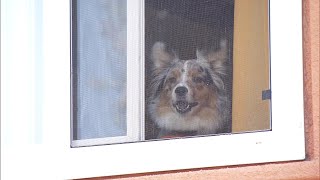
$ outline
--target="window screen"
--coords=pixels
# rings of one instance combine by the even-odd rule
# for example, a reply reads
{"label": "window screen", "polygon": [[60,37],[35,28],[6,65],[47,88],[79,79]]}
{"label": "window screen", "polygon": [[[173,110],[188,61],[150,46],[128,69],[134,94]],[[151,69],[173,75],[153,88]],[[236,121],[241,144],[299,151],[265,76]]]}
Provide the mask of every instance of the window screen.
{"label": "window screen", "polygon": [[147,109],[146,114],[146,139],[151,139],[215,134],[220,133],[231,133],[232,75],[233,34],[234,18],[234,0],[173,0],[145,0],[145,32],[146,82],[147,95],[146,104]]}

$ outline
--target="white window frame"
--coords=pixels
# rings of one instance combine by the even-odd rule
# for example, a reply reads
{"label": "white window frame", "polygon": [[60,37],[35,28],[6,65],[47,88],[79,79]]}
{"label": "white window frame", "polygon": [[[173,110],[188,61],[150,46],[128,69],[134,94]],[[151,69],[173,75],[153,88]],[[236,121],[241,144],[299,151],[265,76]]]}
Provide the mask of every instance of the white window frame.
{"label": "white window frame", "polygon": [[[20,96],[17,98],[9,92],[13,90],[14,86],[10,86],[10,72],[4,69],[9,68],[19,75],[22,80],[31,79],[35,77],[24,76],[23,72],[34,72],[28,67],[22,72],[16,70],[10,65],[9,60],[16,60],[1,54],[2,63],[1,70],[1,86],[6,88],[1,93],[1,107],[6,110],[1,112],[1,179],[69,179],[149,172],[219,166],[260,163],[279,161],[301,160],[305,158],[303,100],[302,32],[302,0],[270,0],[271,70],[272,105],[272,131],[268,131],[249,133],[169,140],[118,144],[101,146],[70,148],[70,35],[69,2],[64,0],[43,1],[43,53],[44,61],[42,75],[43,73],[42,103],[41,110],[42,114],[41,139],[39,143],[26,140],[18,129],[12,129],[11,133],[22,137],[22,141],[12,141],[3,139],[8,131],[10,122],[22,122],[27,118],[18,114],[31,102],[31,110],[35,111],[41,108],[34,104],[34,98]],[[143,1],[135,0],[129,0],[131,6],[142,7]],[[142,117],[143,113],[137,108],[131,110],[135,117]],[[134,54],[143,59],[143,49],[133,49]],[[3,10],[7,6],[1,7],[2,18],[8,18]],[[143,42],[143,38],[134,37],[131,41]],[[1,39],[1,44],[6,45],[10,43],[8,39]],[[139,89],[143,84],[142,73],[139,79]],[[141,11],[131,15],[143,17]],[[136,24],[128,24],[134,28],[138,28]],[[134,67],[138,69],[141,64],[137,63]],[[4,29],[2,37],[9,31]],[[139,108],[144,108],[142,100]],[[15,114],[14,118],[10,118],[9,114]],[[131,92],[133,97],[137,92]],[[12,102],[18,106],[11,106]],[[5,0],[10,3],[13,0]],[[26,83],[26,87],[32,86]],[[30,130],[30,126],[24,128]],[[140,23],[139,28],[143,27]],[[34,2],[37,0],[28,0]]]}

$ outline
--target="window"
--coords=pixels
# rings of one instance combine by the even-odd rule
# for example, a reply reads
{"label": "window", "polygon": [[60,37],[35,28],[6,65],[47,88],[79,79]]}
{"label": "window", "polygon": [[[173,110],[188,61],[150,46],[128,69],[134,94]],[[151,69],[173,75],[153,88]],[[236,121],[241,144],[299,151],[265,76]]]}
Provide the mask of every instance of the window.
{"label": "window", "polygon": [[[298,0],[292,1],[289,9],[285,0],[270,0],[269,18],[254,23],[270,22],[270,27],[260,30],[270,29],[270,33],[265,36],[271,42],[265,42],[256,35],[257,40],[271,53],[256,52],[266,59],[271,59],[270,67],[262,66],[272,71],[265,74],[267,86],[257,90],[260,102],[267,102],[265,114],[256,119],[267,119],[261,123],[239,120],[237,124],[232,126],[234,132],[259,131],[252,133],[237,133],[215,136],[208,134],[194,138],[171,138],[159,141],[152,140],[144,141],[148,124],[144,113],[146,108],[145,100],[146,92],[140,90],[146,86],[144,77],[148,78],[148,71],[143,72],[148,49],[141,46],[149,40],[145,37],[148,23],[141,20],[148,8],[146,3],[157,2],[149,0],[142,1],[138,0],[118,1],[113,0],[89,1],[82,0],[67,2],[63,0],[51,1],[29,0],[30,6],[19,6],[20,13],[24,13],[23,22],[37,22],[42,33],[34,33],[37,28],[31,23],[26,23],[30,39],[18,39],[26,43],[26,47],[33,47],[32,52],[40,53],[36,46],[42,47],[38,61],[43,63],[40,67],[35,65],[32,54],[17,57],[20,53],[13,53],[15,48],[8,39],[4,38],[1,42],[11,47],[1,55],[4,60],[1,72],[2,84],[5,88],[2,92],[2,103],[6,109],[1,116],[1,160],[6,168],[1,176],[19,180],[20,173],[24,177],[44,179],[50,174],[56,178],[68,179],[183,169],[279,161],[298,160],[304,158],[303,106],[302,81],[301,2]],[[104,132],[100,133],[81,131],[81,115],[88,116],[81,111],[96,112],[100,107],[94,107],[95,103],[80,99],[83,104],[79,105],[79,97],[91,96],[97,99],[105,98],[110,101],[117,100],[115,108],[126,111],[125,118],[120,117],[121,121],[112,118],[99,127],[119,127],[116,132]],[[70,51],[70,31],[69,24],[76,26],[67,19],[72,14],[77,16],[77,26],[83,27],[85,23],[89,30],[75,33],[89,33],[93,30],[104,31],[104,27],[91,21],[101,12],[106,13],[102,17],[109,20],[107,25],[119,28],[112,37],[120,51],[98,50],[94,46],[81,48],[83,40],[89,43],[94,39],[105,45],[103,39],[109,37],[92,34],[91,38],[81,40],[80,36],[72,37],[72,49],[76,48],[79,51]],[[264,13],[247,0],[237,0],[235,5],[233,28],[241,28],[240,24],[245,23],[243,30],[235,31],[232,48],[233,78],[232,88],[229,92],[232,96],[232,124],[238,107],[233,104],[245,105],[235,102],[235,96],[244,99],[254,94],[251,90],[239,91],[234,89],[241,85],[235,85],[237,56],[241,61],[251,47],[238,46],[245,48],[238,55],[235,47],[237,35],[246,31],[250,24],[246,25],[246,13],[242,18],[237,15],[237,10],[255,9],[255,13]],[[3,5],[1,12],[5,14],[3,23],[7,23],[3,32],[2,37],[14,37],[20,33],[10,34],[14,30],[25,32],[15,26],[22,22],[17,19],[10,19],[19,0],[6,0]],[[111,57],[121,61],[121,67],[111,75],[98,71],[87,71],[91,68],[111,68],[99,62],[99,56]],[[103,89],[110,84],[120,89],[105,96],[101,91],[91,94],[81,87],[87,78],[91,86],[97,90]],[[14,62],[18,63],[20,58],[32,63],[20,70],[16,68]],[[112,79],[119,76],[127,81],[122,84],[112,83]],[[179,102],[177,106],[180,111],[189,110],[184,102]],[[272,90],[272,106],[268,105],[268,88]],[[160,18],[172,14],[171,9],[167,12],[160,9]],[[200,78],[190,78],[195,83],[211,83]],[[161,52],[167,53],[179,49],[172,45]],[[268,106],[272,111],[272,128],[268,131],[262,131],[271,127]],[[115,112],[103,112],[102,116],[118,116]],[[15,86],[15,77],[20,80],[23,86]],[[71,114],[76,116],[76,122],[69,123]],[[161,44],[155,42],[148,46],[157,48]],[[16,92],[17,88],[24,89],[23,96]],[[206,50],[199,49],[199,53],[207,57]],[[72,90],[70,86],[70,69],[72,69]],[[85,58],[89,49],[94,56]],[[70,14],[70,6],[79,8]],[[149,139],[159,139],[157,135],[151,134]],[[224,45],[223,41],[219,41],[217,50]],[[70,55],[78,60],[70,63]],[[128,95],[125,99],[119,94],[124,92]],[[103,8],[111,8],[111,11],[103,12]],[[85,118],[98,122],[99,118]],[[122,33],[127,34],[127,38],[124,42]],[[24,123],[23,128],[15,125],[20,123]],[[43,19],[34,18],[40,14]],[[113,52],[114,54],[105,56],[108,52]],[[119,106],[124,101],[124,109]],[[253,127],[249,129],[245,129],[249,124]],[[92,10],[84,7],[97,7]],[[21,48],[22,43],[15,43]],[[31,107],[25,102],[32,102]],[[57,172],[52,175],[52,168]],[[178,56],[183,59],[193,57],[187,57]],[[243,116],[245,120],[250,113]],[[72,101],[70,113],[70,101],[72,97]],[[95,65],[90,58],[95,59]],[[46,165],[46,170],[40,167]],[[115,59],[109,59],[108,63]],[[116,12],[117,16],[111,15]],[[113,5],[104,6],[109,3]],[[87,107],[82,106],[87,103]],[[34,72],[38,73],[35,77]]]}
{"label": "window", "polygon": [[[231,0],[213,1],[202,1],[180,0],[176,1],[158,0],[144,0],[143,16],[139,19],[132,19],[130,13],[140,11],[128,6],[126,1],[88,1],[74,0],[72,4],[72,102],[73,109],[72,118],[73,125],[72,142],[73,147],[138,141],[168,138],[176,138],[262,130],[271,130],[271,106],[269,40],[269,15],[268,0],[261,1],[243,2]],[[134,52],[131,44],[139,47],[144,54],[140,58],[129,52]],[[140,116],[132,116],[130,108],[140,106],[140,100],[144,108],[134,110],[140,112]],[[140,31],[127,24],[131,21],[137,23],[141,22]],[[141,37],[142,41],[131,42],[131,37]],[[137,92],[133,97],[137,97],[134,102],[130,102],[132,91]],[[142,66],[134,68],[133,64],[139,64]],[[138,83],[139,87],[131,86]]]}
{"label": "window", "polygon": [[[96,0],[90,1],[82,0],[72,1],[72,68],[73,72],[72,77],[72,102],[73,106],[72,147],[81,146],[127,142],[131,142],[139,140],[140,134],[140,123],[136,120],[140,118],[133,114],[139,111],[139,97],[139,91],[135,89],[139,82],[139,69],[136,65],[139,61],[139,31],[132,26],[131,22],[138,22],[138,19],[131,13],[138,11],[132,6],[129,7],[127,1],[123,0]],[[132,98],[133,92],[136,93]]]}

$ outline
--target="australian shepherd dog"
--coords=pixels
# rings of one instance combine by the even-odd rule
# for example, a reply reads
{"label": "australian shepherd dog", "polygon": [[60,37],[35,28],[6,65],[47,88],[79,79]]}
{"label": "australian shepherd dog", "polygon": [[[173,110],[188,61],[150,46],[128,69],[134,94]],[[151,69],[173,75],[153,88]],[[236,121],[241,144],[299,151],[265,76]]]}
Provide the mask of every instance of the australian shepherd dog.
{"label": "australian shepherd dog", "polygon": [[158,138],[205,135],[221,133],[228,133],[230,130],[229,99],[226,91],[224,79],[227,69],[226,63],[227,59],[227,44],[226,40],[221,40],[219,48],[210,52],[196,51],[196,59],[182,60],[172,51],[168,49],[164,43],[160,42],[154,43],[151,54],[151,58],[153,62],[152,78],[150,88],[151,94],[148,100],[148,111],[155,124],[160,128],[160,132]]}

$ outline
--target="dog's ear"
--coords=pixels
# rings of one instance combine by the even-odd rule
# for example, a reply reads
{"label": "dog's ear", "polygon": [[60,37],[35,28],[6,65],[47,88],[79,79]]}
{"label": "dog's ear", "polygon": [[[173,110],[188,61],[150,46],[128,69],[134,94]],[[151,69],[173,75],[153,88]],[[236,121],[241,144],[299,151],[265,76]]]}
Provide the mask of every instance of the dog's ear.
{"label": "dog's ear", "polygon": [[207,53],[197,50],[197,59],[203,62],[205,62],[209,64],[211,69],[216,72],[221,74],[225,74],[226,68],[225,64],[227,60],[227,41],[224,39],[220,41],[220,48],[214,51],[206,52]]}
{"label": "dog's ear", "polygon": [[159,68],[163,68],[165,67],[175,59],[175,55],[174,54],[167,51],[166,48],[165,44],[162,42],[157,42],[153,45],[152,50],[152,56],[151,56],[154,63],[154,67],[158,69]]}

